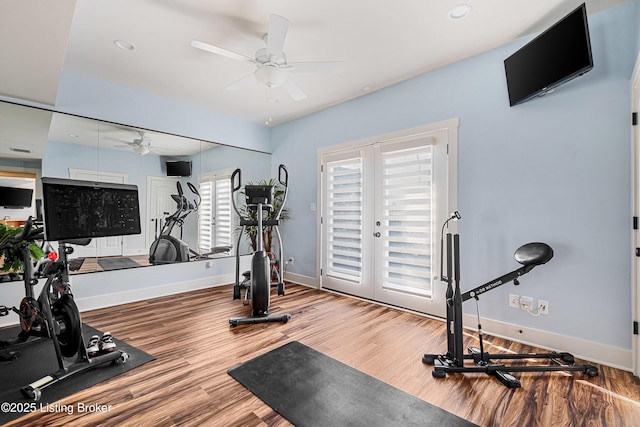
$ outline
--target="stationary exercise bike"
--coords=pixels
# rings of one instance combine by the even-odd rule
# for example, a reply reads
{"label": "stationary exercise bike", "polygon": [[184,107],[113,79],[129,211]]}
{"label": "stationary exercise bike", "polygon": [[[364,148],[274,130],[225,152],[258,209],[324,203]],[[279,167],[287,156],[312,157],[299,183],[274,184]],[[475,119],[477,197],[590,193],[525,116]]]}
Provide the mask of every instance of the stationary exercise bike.
{"label": "stationary exercise bike", "polygon": [[177,238],[171,234],[177,224],[181,231],[185,218],[193,212],[197,211],[201,201],[201,197],[198,191],[193,184],[187,181],[187,185],[194,196],[193,201],[188,200],[183,191],[181,183],[176,182],[178,194],[172,194],[171,196],[177,204],[176,211],[167,217],[159,235],[150,247],[149,262],[154,265],[184,262],[189,261],[190,255],[199,256],[199,254],[189,248],[187,244],[181,240],[182,232],[180,238]]}
{"label": "stationary exercise bike", "polygon": [[[129,358],[127,353],[117,350],[89,358],[82,334],[82,324],[79,311],[75,303],[69,282],[69,268],[68,255],[74,252],[70,244],[87,245],[91,239],[73,240],[59,243],[59,253],[50,252],[47,258],[40,260],[34,267],[29,248],[32,241],[44,240],[43,228],[35,227],[31,216],[19,234],[13,237],[0,249],[17,248],[23,265],[23,276],[25,296],[20,303],[20,308],[0,306],[0,316],[7,316],[11,310],[19,316],[21,330],[16,338],[6,341],[0,341],[3,362],[11,362],[17,359],[21,353],[12,350],[33,337],[48,338],[52,340],[58,362],[59,370],[27,385],[21,389],[22,394],[28,399],[39,400],[43,389],[76,374],[107,362],[123,363]],[[39,276],[48,278],[36,300],[34,292]]]}
{"label": "stationary exercise bike", "polygon": [[[463,334],[462,303],[472,298],[478,301],[481,294],[513,281],[515,285],[519,285],[519,277],[531,271],[535,267],[544,264],[553,258],[553,249],[545,243],[527,243],[515,251],[515,259],[522,267],[464,293],[460,289],[459,235],[448,233],[446,237],[447,269],[446,277],[441,274],[441,280],[447,282],[446,298],[447,354],[423,354],[422,363],[435,365],[431,375],[436,378],[445,378],[447,373],[484,373],[497,377],[506,387],[515,388],[522,386],[520,381],[510,373],[519,372],[569,371],[583,372],[590,377],[598,376],[598,368],[588,364],[575,364],[574,355],[565,352],[515,354],[491,354],[484,351],[482,331],[478,316],[478,328],[480,348],[468,347],[469,354],[463,354]],[[497,360],[519,360],[536,359],[547,360],[555,364],[526,366],[520,365],[508,365],[493,362]],[[461,219],[460,214],[456,211],[444,222],[443,231],[449,221]],[[467,360],[474,362],[472,366],[464,365]]]}
{"label": "stationary exercise bike", "polygon": [[[268,220],[264,219],[264,214],[273,211],[274,185],[245,185],[244,190],[247,210],[255,215],[256,219],[241,219],[240,224],[243,228],[239,234],[236,249],[236,275],[233,299],[241,299],[242,290],[245,290],[245,300],[251,307],[251,315],[246,317],[237,317],[229,319],[230,325],[235,326],[242,324],[248,324],[268,322],[286,322],[291,318],[290,314],[269,314],[271,283],[271,277],[275,274],[278,295],[285,295],[285,289],[283,277],[278,268],[271,268],[273,256],[264,250],[263,233],[265,226],[271,226],[275,232],[279,245],[279,259],[281,264],[283,259],[283,246],[278,227],[280,217],[285,204],[288,193],[288,171],[284,165],[279,165],[278,182],[285,187],[283,199],[274,219]],[[240,263],[239,246],[246,227],[256,227],[256,250],[252,256],[250,272],[243,273],[244,281],[240,282]],[[236,192],[241,189],[241,169],[236,169],[231,176],[232,203],[237,215],[242,218],[234,197]]]}

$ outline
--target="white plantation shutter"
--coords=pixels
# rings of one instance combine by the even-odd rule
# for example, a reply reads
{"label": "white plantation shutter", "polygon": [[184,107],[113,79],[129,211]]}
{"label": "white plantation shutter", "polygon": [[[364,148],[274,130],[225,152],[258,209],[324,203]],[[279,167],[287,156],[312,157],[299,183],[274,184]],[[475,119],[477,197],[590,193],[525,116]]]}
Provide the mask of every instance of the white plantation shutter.
{"label": "white plantation shutter", "polygon": [[215,181],[216,196],[215,211],[215,237],[214,246],[231,246],[232,234],[232,213],[231,190],[231,182],[230,177],[227,176],[223,178]]}
{"label": "white plantation shutter", "polygon": [[363,163],[360,157],[330,162],[326,164],[326,192],[326,226],[325,243],[327,260],[326,264],[327,268],[326,275],[360,283],[362,276],[362,235],[363,213]]}
{"label": "white plantation shutter", "polygon": [[382,284],[384,288],[427,296],[431,296],[431,283],[433,216],[432,210],[433,190],[433,146],[428,145],[399,151],[382,152],[380,156],[382,189],[379,193],[381,200],[382,225],[381,242],[382,259],[376,261],[382,263]]}
{"label": "white plantation shutter", "polygon": [[201,252],[209,252],[213,247],[220,246],[232,246],[231,242],[232,238],[232,219],[231,186],[230,175],[223,171],[222,173],[205,175],[201,177],[199,185],[199,190],[201,197],[201,204],[199,208],[198,246]]}
{"label": "white plantation shutter", "polygon": [[198,190],[201,197],[201,203],[198,211],[199,215],[198,240],[198,247],[201,252],[208,252],[213,245],[214,241],[213,204],[214,198],[213,183],[209,181],[201,182],[200,181]]}

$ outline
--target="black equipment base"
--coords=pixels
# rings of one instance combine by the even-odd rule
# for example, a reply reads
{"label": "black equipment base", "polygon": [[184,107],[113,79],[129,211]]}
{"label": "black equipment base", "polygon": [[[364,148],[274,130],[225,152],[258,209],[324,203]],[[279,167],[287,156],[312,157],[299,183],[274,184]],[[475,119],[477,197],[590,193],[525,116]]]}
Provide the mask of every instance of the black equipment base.
{"label": "black equipment base", "polygon": [[[446,374],[463,373],[484,373],[494,376],[509,388],[516,388],[521,386],[520,381],[509,373],[520,372],[544,372],[561,371],[566,372],[571,371],[584,373],[592,378],[598,375],[597,367],[587,364],[575,364],[573,355],[565,352],[560,352],[524,354],[495,354],[487,353],[481,354],[479,348],[469,347],[469,354],[463,356],[463,363],[461,364],[445,355],[431,354],[425,354],[422,359],[424,364],[435,365],[431,375],[436,378],[445,378]],[[543,359],[556,364],[554,365],[541,365],[519,366],[508,365],[493,362],[497,360],[525,360],[527,359]],[[464,364],[470,360],[473,364]]]}
{"label": "black equipment base", "polygon": [[271,314],[264,316],[254,316],[240,317],[230,318],[229,322],[231,326],[236,326],[241,325],[263,323],[281,322],[286,323],[291,317],[291,315],[287,313],[283,314]]}

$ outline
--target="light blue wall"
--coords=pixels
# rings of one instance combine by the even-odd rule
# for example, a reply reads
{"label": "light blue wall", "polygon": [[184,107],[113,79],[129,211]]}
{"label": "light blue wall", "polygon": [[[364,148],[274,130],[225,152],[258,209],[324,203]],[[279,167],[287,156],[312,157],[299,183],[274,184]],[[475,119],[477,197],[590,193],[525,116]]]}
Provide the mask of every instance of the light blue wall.
{"label": "light blue wall", "polygon": [[248,148],[269,153],[269,131],[266,127],[246,122],[172,100],[144,93],[91,78],[64,70],[61,78],[55,107],[57,111],[160,131],[233,146]]}
{"label": "light blue wall", "polygon": [[[462,287],[467,290],[519,267],[512,255],[521,244],[533,241],[545,241],[555,249],[555,259],[523,278],[515,293],[549,300],[550,316],[535,318],[507,307],[507,295],[515,289],[510,285],[495,290],[481,299],[481,315],[488,318],[629,349],[631,345],[630,170],[630,78],[635,59],[637,26],[635,11],[636,0],[589,17],[595,69],[557,89],[555,93],[510,109],[502,61],[529,40],[523,40],[272,129],[272,168],[278,163],[288,164],[291,173],[290,220],[283,229],[286,245],[295,252],[296,262],[288,271],[311,277],[316,276],[316,213],[309,210],[309,204],[316,201],[316,148],[456,117],[460,118],[459,147],[458,207],[463,217],[458,226],[461,236]],[[464,310],[473,312],[469,304]]]}
{"label": "light blue wall", "polygon": [[[635,9],[635,22],[637,27],[640,26],[640,0],[633,0],[632,2]],[[636,47],[635,51],[636,53],[640,52],[640,31],[636,31]]]}

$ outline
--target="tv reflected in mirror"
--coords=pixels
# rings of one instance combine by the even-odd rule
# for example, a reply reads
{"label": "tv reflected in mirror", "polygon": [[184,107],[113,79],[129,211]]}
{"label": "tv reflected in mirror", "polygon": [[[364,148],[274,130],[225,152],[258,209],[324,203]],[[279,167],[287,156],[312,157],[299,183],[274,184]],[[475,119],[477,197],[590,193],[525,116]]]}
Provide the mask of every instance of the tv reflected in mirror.
{"label": "tv reflected in mirror", "polygon": [[32,207],[33,189],[27,189],[11,187],[6,187],[2,186],[0,189],[0,207],[11,209],[18,209]]}

